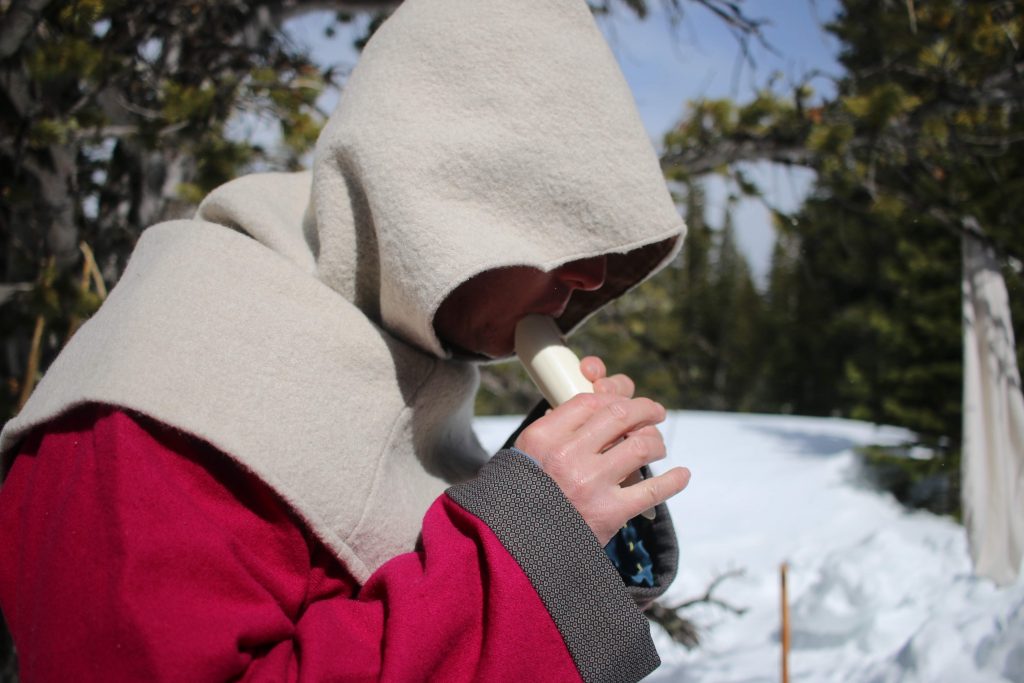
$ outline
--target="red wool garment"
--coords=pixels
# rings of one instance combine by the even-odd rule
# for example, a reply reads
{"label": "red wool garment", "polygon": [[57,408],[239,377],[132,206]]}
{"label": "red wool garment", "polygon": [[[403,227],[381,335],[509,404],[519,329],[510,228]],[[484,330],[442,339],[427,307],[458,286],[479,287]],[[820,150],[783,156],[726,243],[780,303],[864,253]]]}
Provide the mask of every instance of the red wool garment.
{"label": "red wool garment", "polygon": [[22,681],[360,681],[581,680],[560,632],[525,573],[488,526],[443,494],[426,513],[418,550],[393,558],[361,587],[267,486],[207,444],[150,420],[93,405],[49,425],[44,434],[25,441],[0,490],[0,600],[19,653]]}

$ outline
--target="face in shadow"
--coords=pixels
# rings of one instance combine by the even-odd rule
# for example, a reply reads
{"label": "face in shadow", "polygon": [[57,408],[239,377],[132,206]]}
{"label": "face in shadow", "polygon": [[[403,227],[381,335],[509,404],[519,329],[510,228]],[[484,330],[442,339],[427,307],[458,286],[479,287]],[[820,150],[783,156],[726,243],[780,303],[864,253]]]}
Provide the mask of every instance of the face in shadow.
{"label": "face in shadow", "polygon": [[565,310],[574,291],[595,291],[604,284],[607,273],[607,256],[598,256],[570,262],[548,272],[525,266],[513,266],[485,271],[462,283],[442,303],[434,317],[434,326],[438,336],[448,348],[461,353],[499,359],[514,352],[514,331],[517,322],[526,315],[539,314],[558,318]]}

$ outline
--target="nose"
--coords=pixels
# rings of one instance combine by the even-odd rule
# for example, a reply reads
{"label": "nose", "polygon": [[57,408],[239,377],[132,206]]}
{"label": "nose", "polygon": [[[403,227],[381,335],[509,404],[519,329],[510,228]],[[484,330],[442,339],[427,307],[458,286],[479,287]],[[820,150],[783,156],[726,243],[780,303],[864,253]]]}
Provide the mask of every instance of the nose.
{"label": "nose", "polygon": [[588,291],[598,290],[604,283],[607,273],[607,257],[603,255],[571,262],[561,266],[554,271],[557,277],[570,288]]}

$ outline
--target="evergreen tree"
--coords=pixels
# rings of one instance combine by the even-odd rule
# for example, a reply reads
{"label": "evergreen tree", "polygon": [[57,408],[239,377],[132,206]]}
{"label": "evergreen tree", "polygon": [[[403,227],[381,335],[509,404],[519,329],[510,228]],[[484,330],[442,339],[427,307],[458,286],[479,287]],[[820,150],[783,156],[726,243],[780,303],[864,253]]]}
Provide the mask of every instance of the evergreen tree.
{"label": "evergreen tree", "polygon": [[715,306],[712,300],[712,282],[714,266],[714,231],[706,221],[704,192],[700,183],[692,181],[685,185],[685,216],[688,228],[686,240],[678,265],[678,285],[672,288],[672,295],[676,301],[678,334],[679,342],[670,360],[680,368],[675,377],[678,396],[674,406],[692,408],[708,407],[709,391],[713,377],[713,368],[716,351],[713,340],[709,335],[714,324]]}
{"label": "evergreen tree", "polygon": [[[324,5],[298,2],[211,2],[124,3],[117,0],[25,1],[5,3],[0,28],[0,173],[4,190],[0,198],[0,243],[5,257],[0,269],[0,322],[5,348],[0,360],[6,391],[0,392],[0,415],[7,415],[26,398],[39,375],[77,325],[93,311],[119,274],[140,230],[161,220],[189,215],[202,194],[253,165],[292,169],[316,139],[323,116],[316,108],[317,95],[336,78],[335,67],[319,68],[281,32],[280,24],[288,15]],[[242,112],[277,122],[283,144],[272,151],[253,141],[227,137],[227,123]]]}
{"label": "evergreen tree", "polygon": [[[685,247],[671,264],[632,293],[599,311],[571,340],[578,353],[602,356],[611,373],[626,373],[636,381],[638,394],[655,398],[670,408],[733,410],[748,409],[753,403],[760,361],[761,300],[751,278],[749,266],[736,247],[731,226],[714,231],[705,220],[704,195],[699,183],[691,183],[682,188],[688,230]],[[538,394],[517,362],[485,366],[476,410],[481,413],[518,413],[528,411]]]}
{"label": "evergreen tree", "polygon": [[692,182],[684,186],[688,233],[684,249],[668,267],[622,300],[613,303],[587,324],[574,343],[584,352],[603,356],[612,372],[627,372],[637,383],[638,393],[655,398],[672,408],[727,410],[748,410],[753,403],[761,356],[758,350],[762,311],[761,298],[754,285],[748,265],[736,247],[729,217],[722,229],[714,230],[705,221],[704,196],[699,183]]}
{"label": "evergreen tree", "polygon": [[[829,28],[843,42],[840,60],[847,72],[837,83],[838,96],[815,107],[809,87],[799,85],[788,98],[766,90],[751,103],[740,106],[728,101],[701,102],[670,137],[664,161],[673,175],[695,175],[753,158],[809,166],[819,173],[812,199],[794,216],[785,218],[768,291],[769,323],[778,342],[769,357],[762,394],[764,404],[813,415],[835,413],[909,426],[934,441],[957,442],[960,429],[960,235],[965,231],[984,233],[1003,256],[1011,292],[1019,292],[1022,194],[1024,79],[1020,78],[1024,12],[1018,2],[943,0],[915,3],[879,3],[872,0],[843,0],[840,14]],[[1018,296],[1013,303],[1018,339],[1024,319],[1024,304]]]}
{"label": "evergreen tree", "polygon": [[713,343],[716,355],[709,395],[713,401],[712,406],[724,410],[747,410],[751,407],[762,360],[760,335],[763,315],[761,297],[754,284],[748,265],[736,246],[732,215],[730,211],[726,216],[725,223],[718,235],[712,295],[709,302],[713,306],[716,316]]}

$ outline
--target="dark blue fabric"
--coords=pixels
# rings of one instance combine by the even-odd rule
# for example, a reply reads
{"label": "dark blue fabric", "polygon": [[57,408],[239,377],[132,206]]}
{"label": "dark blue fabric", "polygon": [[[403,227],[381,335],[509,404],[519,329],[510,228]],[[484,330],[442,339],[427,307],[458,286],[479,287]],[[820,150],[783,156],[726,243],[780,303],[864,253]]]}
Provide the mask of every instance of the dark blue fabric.
{"label": "dark blue fabric", "polygon": [[605,552],[628,586],[654,586],[653,567],[653,561],[639,536],[635,523],[631,521],[621,528],[605,548]]}

